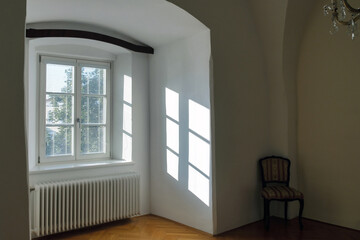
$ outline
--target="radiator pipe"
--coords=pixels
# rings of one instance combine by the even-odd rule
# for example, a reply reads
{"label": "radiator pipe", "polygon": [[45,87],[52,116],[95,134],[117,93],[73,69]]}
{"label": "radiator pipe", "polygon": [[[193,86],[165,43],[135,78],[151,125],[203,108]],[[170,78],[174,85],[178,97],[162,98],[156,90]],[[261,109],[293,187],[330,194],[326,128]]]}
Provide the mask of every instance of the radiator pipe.
{"label": "radiator pipe", "polygon": [[30,192],[35,191],[35,187],[30,187],[29,191],[30,189]]}

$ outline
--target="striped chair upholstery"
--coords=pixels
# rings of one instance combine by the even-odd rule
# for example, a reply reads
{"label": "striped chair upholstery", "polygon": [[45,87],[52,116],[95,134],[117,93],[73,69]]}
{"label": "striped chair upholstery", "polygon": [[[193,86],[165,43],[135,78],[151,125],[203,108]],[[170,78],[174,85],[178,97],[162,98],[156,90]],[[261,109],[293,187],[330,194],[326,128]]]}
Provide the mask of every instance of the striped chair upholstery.
{"label": "striped chair upholstery", "polygon": [[263,173],[264,181],[267,182],[287,182],[289,177],[288,174],[289,162],[283,159],[274,157],[273,158],[269,158],[262,161],[261,164],[263,169]]}
{"label": "striped chair upholstery", "polygon": [[284,186],[269,186],[262,189],[261,193],[264,198],[269,200],[272,199],[276,200],[293,199],[303,199],[303,194],[295,189],[290,187]]}

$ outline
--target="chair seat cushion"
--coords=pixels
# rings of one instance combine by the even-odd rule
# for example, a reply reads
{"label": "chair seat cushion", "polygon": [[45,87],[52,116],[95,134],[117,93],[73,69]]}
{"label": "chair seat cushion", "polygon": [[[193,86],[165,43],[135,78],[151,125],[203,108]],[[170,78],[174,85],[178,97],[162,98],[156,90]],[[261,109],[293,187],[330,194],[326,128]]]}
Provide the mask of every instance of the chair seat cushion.
{"label": "chair seat cushion", "polygon": [[274,199],[278,200],[295,199],[303,199],[304,197],[302,193],[293,188],[285,186],[269,186],[262,189],[261,193],[264,198],[270,200]]}

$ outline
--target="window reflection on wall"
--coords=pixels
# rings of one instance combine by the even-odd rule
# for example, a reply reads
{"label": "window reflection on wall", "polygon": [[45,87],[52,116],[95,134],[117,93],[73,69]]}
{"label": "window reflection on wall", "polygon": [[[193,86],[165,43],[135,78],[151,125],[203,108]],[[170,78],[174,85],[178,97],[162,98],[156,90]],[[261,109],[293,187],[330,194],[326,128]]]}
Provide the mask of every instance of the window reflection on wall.
{"label": "window reflection on wall", "polygon": [[132,78],[126,75],[124,75],[123,107],[123,137],[122,142],[123,140],[122,149],[122,158],[127,161],[132,161]]}
{"label": "window reflection on wall", "polygon": [[175,179],[179,180],[178,175],[179,177],[179,94],[167,88],[165,90],[166,124],[166,147],[167,145],[166,153],[167,173]]}

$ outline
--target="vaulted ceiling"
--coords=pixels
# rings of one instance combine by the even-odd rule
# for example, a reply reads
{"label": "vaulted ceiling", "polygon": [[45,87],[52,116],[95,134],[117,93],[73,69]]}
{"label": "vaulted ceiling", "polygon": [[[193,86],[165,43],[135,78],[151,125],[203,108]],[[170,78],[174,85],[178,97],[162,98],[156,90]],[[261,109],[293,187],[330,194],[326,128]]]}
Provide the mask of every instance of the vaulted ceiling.
{"label": "vaulted ceiling", "polygon": [[141,43],[155,47],[161,45],[196,34],[196,33],[206,29],[206,27],[196,19],[186,12],[178,7],[164,0],[104,0],[100,1],[96,0],[63,0],[59,1],[39,0],[28,0],[27,5],[27,13],[26,22],[29,26],[38,23],[47,23],[46,27],[53,26],[58,28],[68,26],[77,28],[87,26],[85,30],[96,29],[101,29],[103,33],[110,33],[114,35],[128,36],[126,40]]}

